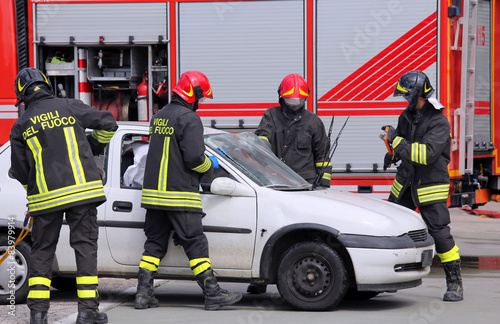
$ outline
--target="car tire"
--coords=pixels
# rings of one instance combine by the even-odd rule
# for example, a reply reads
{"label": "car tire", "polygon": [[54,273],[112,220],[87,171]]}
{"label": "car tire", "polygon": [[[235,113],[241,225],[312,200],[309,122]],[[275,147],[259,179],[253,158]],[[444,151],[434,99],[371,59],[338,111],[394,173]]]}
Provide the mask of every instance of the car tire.
{"label": "car tire", "polygon": [[[4,305],[13,303],[18,304],[26,301],[29,290],[29,268],[31,248],[30,244],[24,240],[17,244],[14,250],[14,254],[7,257],[0,266],[0,304]],[[7,252],[9,247],[8,236],[5,234],[0,234],[0,258]]]}
{"label": "car tire", "polygon": [[71,292],[77,290],[76,279],[77,278],[59,277],[53,277],[51,281],[51,286],[56,289],[62,291],[67,291]]}
{"label": "car tire", "polygon": [[316,242],[302,242],[294,245],[285,252],[281,260],[278,270],[278,275],[277,286],[281,295],[290,305],[299,310],[312,311],[318,311],[331,310],[343,300],[348,286],[348,278],[346,269],[342,260],[334,250],[325,244]]}

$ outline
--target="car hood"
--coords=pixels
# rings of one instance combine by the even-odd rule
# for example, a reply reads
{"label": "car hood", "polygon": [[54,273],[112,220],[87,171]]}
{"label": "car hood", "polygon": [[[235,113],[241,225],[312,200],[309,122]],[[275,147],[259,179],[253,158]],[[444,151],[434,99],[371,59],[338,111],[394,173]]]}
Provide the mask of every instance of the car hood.
{"label": "car hood", "polygon": [[352,193],[339,191],[331,189],[302,192],[277,192],[265,196],[273,200],[267,205],[275,217],[282,216],[284,222],[291,224],[304,223],[316,223],[328,226],[337,230],[342,234],[349,234],[383,236],[398,236],[411,231],[425,229],[426,225],[419,214],[411,210],[393,203]]}

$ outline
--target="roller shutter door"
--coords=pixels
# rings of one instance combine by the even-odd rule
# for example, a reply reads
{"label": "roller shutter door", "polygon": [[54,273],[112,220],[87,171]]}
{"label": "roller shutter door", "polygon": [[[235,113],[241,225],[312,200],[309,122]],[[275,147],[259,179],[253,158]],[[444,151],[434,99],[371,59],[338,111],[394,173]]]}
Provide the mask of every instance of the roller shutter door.
{"label": "roller shutter door", "polygon": [[401,98],[392,98],[392,92],[399,76],[409,69],[423,70],[428,76],[434,88],[436,84],[437,5],[436,1],[431,0],[419,1],[356,1],[356,6],[348,1],[317,0],[317,83],[318,113],[327,125],[332,114],[336,114],[334,126],[338,131],[348,115],[352,115],[339,141],[339,145],[332,162],[336,171],[346,170],[346,165],[350,164],[352,171],[361,170],[371,171],[375,162],[381,167],[386,148],[379,138],[382,125],[391,124],[396,125],[398,116],[406,105]]}
{"label": "roller shutter door", "polygon": [[40,37],[44,37],[46,43],[69,43],[69,37],[73,36],[76,43],[98,43],[99,36],[105,36],[105,43],[116,43],[127,44],[130,36],[134,36],[134,43],[158,43],[158,37],[162,36],[163,40],[167,40],[167,3],[56,3],[52,4],[44,3],[38,3],[35,9],[35,22],[36,26],[35,41],[40,41]]}
{"label": "roller shutter door", "polygon": [[281,81],[287,74],[294,73],[304,75],[304,28],[303,1],[258,1],[202,2],[180,3],[178,8],[179,24],[179,73],[191,70],[198,70],[206,74],[210,81],[214,92],[214,99],[209,103],[277,103],[277,89]]}

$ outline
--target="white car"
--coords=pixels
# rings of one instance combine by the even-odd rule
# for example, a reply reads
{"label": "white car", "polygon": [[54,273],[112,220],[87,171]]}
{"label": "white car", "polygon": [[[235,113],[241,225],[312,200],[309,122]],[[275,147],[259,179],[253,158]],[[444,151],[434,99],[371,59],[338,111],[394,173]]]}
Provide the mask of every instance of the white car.
{"label": "white car", "polygon": [[[434,253],[434,242],[427,232],[426,225],[419,214],[394,204],[332,189],[313,190],[310,185],[277,158],[260,139],[250,132],[234,134],[205,128],[206,154],[218,157],[220,168],[212,174],[202,178],[200,188],[205,216],[203,220],[204,229],[209,241],[212,265],[219,278],[228,281],[276,284],[282,297],[295,308],[301,310],[328,310],[333,308],[347,295],[370,298],[381,292],[391,292],[420,285],[422,280],[429,272]],[[129,278],[137,275],[145,238],[143,230],[145,211],[140,205],[143,164],[148,142],[148,125],[143,123],[122,122],[103,156],[96,157],[101,165],[107,201],[98,208],[99,235],[98,266],[99,276],[125,277]],[[0,231],[0,254],[4,254],[11,243],[7,234],[9,225],[18,231],[22,228],[26,207],[26,193],[22,186],[8,175],[10,163],[10,146],[8,142],[0,148]],[[15,249],[15,263],[9,257],[0,267],[0,296],[5,304],[11,292],[10,284],[15,284],[17,302],[25,299],[28,289],[28,272],[30,241],[30,235]],[[74,252],[69,244],[69,228],[66,223],[62,228],[53,266],[54,272],[53,286],[63,289],[69,278],[74,278],[76,270]],[[194,276],[182,247],[175,245],[172,236],[168,253],[161,263],[156,278],[165,278],[193,280]],[[16,269],[14,281],[9,270]]]}

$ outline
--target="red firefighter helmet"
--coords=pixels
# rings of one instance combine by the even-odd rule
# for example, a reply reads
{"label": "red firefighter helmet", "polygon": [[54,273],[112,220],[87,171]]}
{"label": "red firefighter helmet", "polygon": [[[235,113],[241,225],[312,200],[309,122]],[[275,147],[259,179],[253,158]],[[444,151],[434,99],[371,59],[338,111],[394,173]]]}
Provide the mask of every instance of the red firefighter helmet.
{"label": "red firefighter helmet", "polygon": [[188,103],[192,103],[196,101],[202,102],[205,98],[213,98],[212,90],[208,78],[204,74],[198,71],[188,71],[182,74],[176,86],[172,91],[178,95]]}
{"label": "red firefighter helmet", "polygon": [[304,78],[298,74],[288,74],[282,81],[278,90],[280,98],[283,98],[284,103],[291,108],[297,109],[303,106],[305,102],[309,95],[309,88]]}

